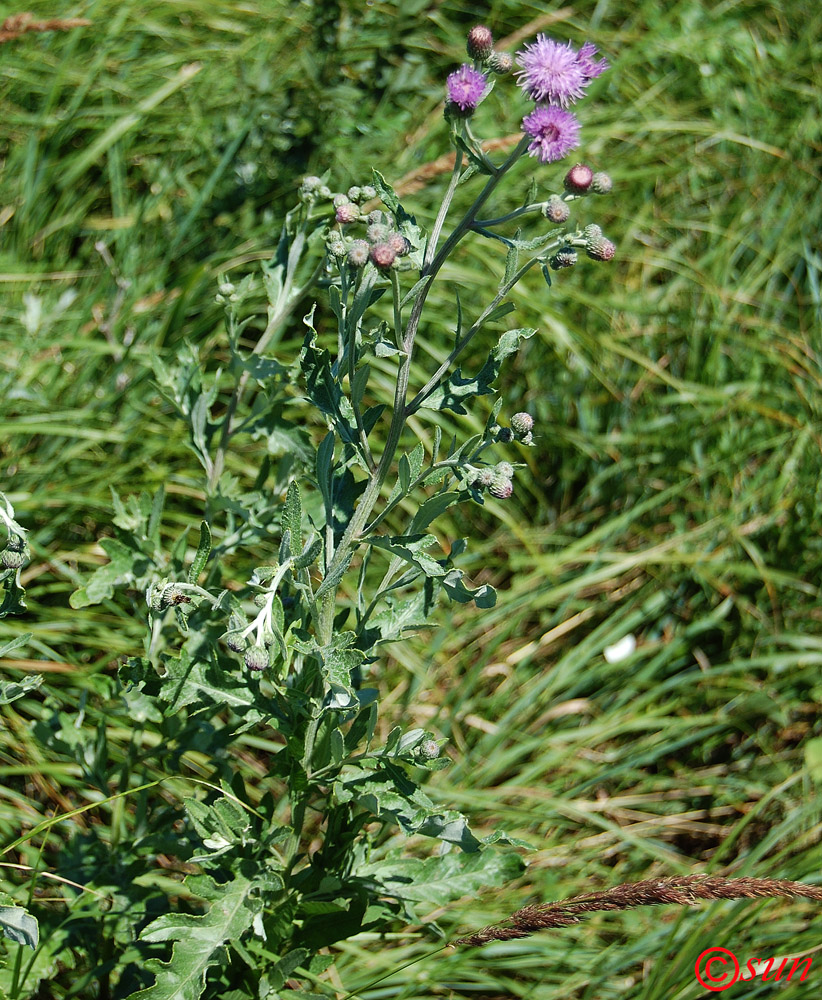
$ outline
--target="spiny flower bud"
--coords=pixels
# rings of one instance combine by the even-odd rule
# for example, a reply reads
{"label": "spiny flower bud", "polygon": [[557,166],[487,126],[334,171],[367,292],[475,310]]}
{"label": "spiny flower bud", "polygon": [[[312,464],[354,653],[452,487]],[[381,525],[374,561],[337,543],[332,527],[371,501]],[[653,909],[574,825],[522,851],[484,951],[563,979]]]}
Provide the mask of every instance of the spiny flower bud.
{"label": "spiny flower bud", "polygon": [[480,487],[485,488],[491,486],[497,476],[492,468],[483,468],[479,473],[476,479],[476,484]]}
{"label": "spiny flower bud", "polygon": [[333,196],[332,202],[335,209],[336,209],[349,202],[349,198],[346,194],[338,193]]}
{"label": "spiny flower bud", "polygon": [[596,224],[589,224],[583,229],[582,234],[586,240],[590,240],[598,238],[602,236],[602,230],[600,226]]}
{"label": "spiny flower bud", "polygon": [[558,195],[554,194],[549,197],[542,209],[543,216],[553,223],[558,224],[564,223],[569,217],[570,213],[570,209],[567,203]]}
{"label": "spiny flower bud", "polygon": [[4,568],[14,570],[22,568],[28,562],[28,558],[25,551],[16,551],[6,547],[0,554],[0,562]]}
{"label": "spiny flower bud", "polygon": [[610,175],[604,172],[598,172],[593,175],[590,189],[593,193],[602,195],[609,193],[612,189],[613,183]]}
{"label": "spiny flower bud", "polygon": [[513,58],[508,52],[493,52],[488,60],[488,68],[494,73],[501,76],[510,73],[513,67]]}
{"label": "spiny flower bud", "polygon": [[248,644],[246,640],[238,630],[233,632],[228,632],[223,638],[227,646],[231,651],[239,653],[245,651]]}
{"label": "spiny flower bud", "polygon": [[432,760],[437,759],[440,755],[440,749],[436,741],[429,739],[424,741],[416,748],[416,753],[419,758],[423,760]]}
{"label": "spiny flower bud", "polygon": [[259,608],[265,607],[268,602],[268,596],[264,593],[256,593],[253,599],[255,606]]}
{"label": "spiny flower bud", "polygon": [[578,260],[577,252],[571,246],[566,246],[561,248],[555,256],[550,259],[550,265],[553,270],[558,270],[574,266]]}
{"label": "spiny flower bud", "polygon": [[513,439],[513,433],[509,427],[498,427],[495,433],[496,440],[502,443],[510,443]]}
{"label": "spiny flower bud", "polygon": [[307,192],[317,192],[322,186],[322,181],[320,177],[314,175],[310,175],[303,178],[301,184],[301,189]]}
{"label": "spiny flower bud", "polygon": [[332,199],[332,193],[330,189],[327,185],[322,185],[317,192],[318,196],[323,199]]}
{"label": "spiny flower bud", "polygon": [[394,249],[387,243],[378,243],[371,247],[370,256],[372,261],[379,269],[389,269],[393,264],[397,255]]}
{"label": "spiny flower bud", "polygon": [[[367,227],[366,234],[367,239],[373,243],[381,243],[387,241],[390,235],[391,231],[386,225],[379,221],[374,221]],[[381,213],[370,213],[369,220],[373,214],[381,214]]]}
{"label": "spiny flower bud", "polygon": [[377,196],[377,192],[375,188],[371,185],[364,185],[361,189],[361,197],[363,201],[369,201],[373,199]]}
{"label": "spiny flower bud", "polygon": [[336,207],[335,218],[338,223],[345,224],[351,223],[357,221],[360,216],[360,212],[358,206],[352,202],[347,202]]}
{"label": "spiny flower bud", "polygon": [[362,267],[368,262],[370,246],[365,240],[354,240],[348,248],[347,261],[349,265],[356,268]]}
{"label": "spiny flower bud", "polygon": [[389,236],[386,242],[395,252],[400,257],[405,256],[411,251],[411,244],[408,239],[397,232],[393,232]]}
{"label": "spiny flower bud", "polygon": [[514,468],[509,462],[499,462],[495,467],[495,473],[497,477],[511,479],[514,474]]}
{"label": "spiny flower bud", "polygon": [[25,550],[26,546],[26,542],[24,538],[14,534],[10,534],[7,543],[7,548],[16,552],[21,552]]}
{"label": "spiny flower bud", "polygon": [[602,236],[590,239],[586,245],[586,253],[591,259],[601,261],[609,261],[613,259],[615,255],[616,248],[614,243],[606,238]]}
{"label": "spiny flower bud", "polygon": [[513,484],[510,478],[495,475],[493,480],[489,488],[491,495],[498,499],[507,499],[513,494]]}
{"label": "spiny flower bud", "polygon": [[534,425],[534,419],[528,412],[518,412],[513,415],[510,421],[511,427],[516,434],[520,436],[532,430]]}
{"label": "spiny flower bud", "polygon": [[578,194],[587,192],[591,185],[593,177],[593,172],[591,168],[584,164],[577,164],[569,170],[564,179],[564,186],[567,191]]}
{"label": "spiny flower bud", "polygon": [[264,646],[255,644],[245,652],[244,661],[246,668],[252,671],[263,671],[269,664],[269,656]]}
{"label": "spiny flower bud", "polygon": [[332,230],[328,235],[326,239],[326,247],[330,255],[337,258],[343,258],[346,254],[346,248],[342,237],[338,231]]}
{"label": "spiny flower bud", "polygon": [[485,61],[490,57],[493,51],[493,36],[490,30],[484,25],[476,25],[468,33],[466,46],[468,55],[473,59],[480,61]]}
{"label": "spiny flower bud", "polygon": [[276,636],[274,632],[270,629],[266,629],[263,633],[262,640],[263,638],[263,643],[267,648],[273,646],[276,641]]}
{"label": "spiny flower bud", "polygon": [[353,186],[348,189],[347,193],[347,197],[353,202],[359,202],[362,197],[362,191],[361,187],[357,186]]}

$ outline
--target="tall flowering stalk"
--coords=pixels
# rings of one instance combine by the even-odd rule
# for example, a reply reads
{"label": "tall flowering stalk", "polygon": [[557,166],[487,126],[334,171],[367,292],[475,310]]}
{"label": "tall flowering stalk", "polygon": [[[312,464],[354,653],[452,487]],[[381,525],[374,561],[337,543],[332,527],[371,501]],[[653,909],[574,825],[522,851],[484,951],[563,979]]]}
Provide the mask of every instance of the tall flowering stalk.
{"label": "tall flowering stalk", "polygon": [[[584,139],[573,107],[605,65],[588,42],[579,51],[541,36],[514,57],[496,50],[490,29],[478,25],[468,34],[468,61],[445,80],[445,114],[455,152],[453,170],[429,233],[425,233],[378,171],[342,192],[332,190],[326,177],[305,177],[262,278],[269,301],[267,322],[250,351],[246,344],[255,317],[246,304],[253,280],[221,281],[217,300],[225,307],[227,363],[215,374],[188,345],[173,363],[156,362],[156,382],[188,427],[191,447],[203,466],[207,507],[195,550],[182,538],[166,553],[160,541],[164,494],[117,504],[117,537],[101,541],[111,560],[71,597],[75,608],[109,599],[117,585],[143,589],[149,616],[144,650],[120,669],[123,697],[139,726],[153,728],[152,747],[139,761],[175,778],[186,747],[197,747],[203,768],[175,817],[175,851],[193,872],[168,899],[150,905],[163,914],[141,926],[138,946],[149,974],[134,1000],[166,1000],[185,981],[189,998],[248,987],[255,996],[273,996],[296,968],[320,969],[319,951],[341,939],[416,921],[418,908],[444,904],[483,883],[500,885],[521,871],[521,861],[502,833],[479,839],[459,811],[438,805],[422,789],[427,773],[446,767],[450,759],[433,731],[395,726],[383,743],[376,739],[383,648],[430,622],[437,600],[490,607],[497,597],[490,586],[470,587],[458,565],[465,539],[443,548],[430,526],[455,504],[504,502],[514,494],[521,450],[536,446],[540,430],[525,410],[503,417],[503,400],[496,400],[481,432],[461,441],[414,439],[412,429],[427,410],[465,413],[476,398],[491,395],[502,365],[535,330],[511,327],[498,336],[473,374],[461,370],[468,346],[513,309],[506,299],[528,271],[539,266],[550,287],[551,272],[573,267],[581,250],[594,260],[609,261],[616,250],[594,222],[572,218],[589,197],[607,194],[611,178],[582,163],[569,165],[553,184],[543,167],[563,161]],[[417,341],[431,290],[464,240],[478,237],[504,249],[504,265],[496,290],[469,316],[456,301],[452,350],[414,383],[421,366]],[[496,163],[477,136],[482,106],[497,86],[512,85],[514,64],[528,107],[522,109],[522,138],[506,158]],[[141,810],[140,857],[167,852],[168,805],[159,795]],[[518,161],[539,161],[533,189],[544,194],[512,209],[499,204],[505,181]],[[266,748],[258,785],[251,794],[235,761],[239,738]],[[397,831],[441,841],[428,858],[388,849]],[[259,443],[253,486],[242,487],[247,465],[231,461],[242,434]],[[254,548],[268,555],[243,585],[232,578],[232,557]],[[24,534],[14,528],[2,557],[9,573],[25,559]],[[297,313],[305,334],[297,357],[276,348]],[[371,369],[393,366],[393,401],[383,406]],[[123,919],[139,894],[136,887],[112,900],[111,925]],[[143,779],[134,758],[118,774],[125,795]],[[469,183],[478,185],[468,210],[454,212],[456,192]],[[176,912],[181,898],[200,911],[195,942],[189,914]]]}

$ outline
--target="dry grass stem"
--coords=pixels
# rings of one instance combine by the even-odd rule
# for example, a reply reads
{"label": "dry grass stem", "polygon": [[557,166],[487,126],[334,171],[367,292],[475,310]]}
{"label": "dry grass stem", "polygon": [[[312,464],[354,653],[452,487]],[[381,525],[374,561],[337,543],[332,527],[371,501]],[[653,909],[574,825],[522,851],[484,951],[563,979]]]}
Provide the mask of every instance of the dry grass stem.
{"label": "dry grass stem", "polygon": [[91,25],[91,21],[84,18],[70,18],[66,19],[56,18],[43,21],[35,21],[32,13],[20,13],[7,17],[0,25],[0,43],[14,40],[29,32],[67,31],[74,28]]}
{"label": "dry grass stem", "polygon": [[567,926],[578,923],[584,915],[595,911],[624,910],[640,906],[665,904],[694,905],[704,900],[799,896],[822,901],[822,888],[792,881],[766,878],[727,878],[716,876],[693,875],[647,880],[619,885],[601,892],[595,892],[556,902],[525,906],[506,919],[511,926],[492,925],[454,941],[455,945],[478,946],[494,940],[509,940],[525,937],[539,930]]}

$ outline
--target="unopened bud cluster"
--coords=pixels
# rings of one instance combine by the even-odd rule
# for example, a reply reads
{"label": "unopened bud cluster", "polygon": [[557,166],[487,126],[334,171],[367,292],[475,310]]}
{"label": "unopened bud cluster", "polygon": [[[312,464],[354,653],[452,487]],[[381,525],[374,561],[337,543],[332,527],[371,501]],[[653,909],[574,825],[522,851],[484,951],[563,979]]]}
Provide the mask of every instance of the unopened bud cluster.
{"label": "unopened bud cluster", "polygon": [[[613,190],[610,176],[603,172],[594,172],[590,166],[580,163],[569,169],[563,181],[564,195],[552,194],[542,205],[542,215],[556,225],[563,225],[570,217],[569,202],[594,194],[603,195]],[[574,266],[578,261],[577,247],[583,249],[589,258],[600,261],[611,261],[615,255],[616,246],[604,236],[600,227],[596,225],[588,225],[573,236],[569,235],[568,241],[549,260],[552,270],[560,270]]]}
{"label": "unopened bud cluster", "polygon": [[[369,201],[376,193],[373,187],[350,188],[348,194],[335,196],[335,218],[342,230],[332,229],[325,240],[328,251],[340,264],[344,263],[354,269],[360,269],[370,262],[379,270],[387,270],[393,267],[399,267],[401,260],[412,251],[411,242],[395,228],[395,222],[391,214],[380,210],[374,210],[363,216],[357,203],[347,198],[354,192],[361,200],[367,195]],[[365,227],[363,237],[352,236],[348,227],[355,223]]]}
{"label": "unopened bud cluster", "polygon": [[22,568],[29,560],[29,552],[25,540],[21,537],[15,534],[10,534],[5,548],[0,553],[0,563],[4,569],[16,570]]}
{"label": "unopened bud cluster", "polygon": [[504,444],[516,441],[527,446],[533,445],[533,435],[534,419],[528,412],[518,412],[511,417],[509,428],[496,425],[492,428],[492,434],[495,440]]}

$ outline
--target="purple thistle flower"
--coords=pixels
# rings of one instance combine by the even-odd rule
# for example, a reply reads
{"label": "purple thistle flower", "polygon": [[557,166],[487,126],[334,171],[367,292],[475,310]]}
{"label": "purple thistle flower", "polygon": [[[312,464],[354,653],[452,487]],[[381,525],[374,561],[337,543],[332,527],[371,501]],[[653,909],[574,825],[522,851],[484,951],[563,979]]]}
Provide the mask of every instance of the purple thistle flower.
{"label": "purple thistle flower", "polygon": [[522,130],[534,140],[528,146],[529,155],[538,157],[541,162],[554,162],[563,158],[573,149],[579,145],[580,123],[574,114],[554,106],[537,108],[522,120]]}
{"label": "purple thistle flower", "polygon": [[457,107],[464,114],[472,113],[485,95],[487,88],[487,79],[485,75],[468,64],[463,64],[459,69],[447,77],[447,95],[449,103]]}
{"label": "purple thistle flower", "polygon": [[584,67],[579,61],[578,54],[571,45],[559,43],[540,33],[535,42],[525,46],[523,50],[517,53],[517,62],[522,68],[517,77],[518,82],[527,96],[537,102],[547,102],[564,108],[584,96],[584,91],[587,81],[585,70],[590,62],[590,56]]}
{"label": "purple thistle flower", "polygon": [[597,48],[592,42],[585,42],[580,49],[577,55],[577,60],[580,67],[585,78],[586,82],[599,76],[608,68],[608,63],[605,58],[595,62],[595,56],[599,53]]}

